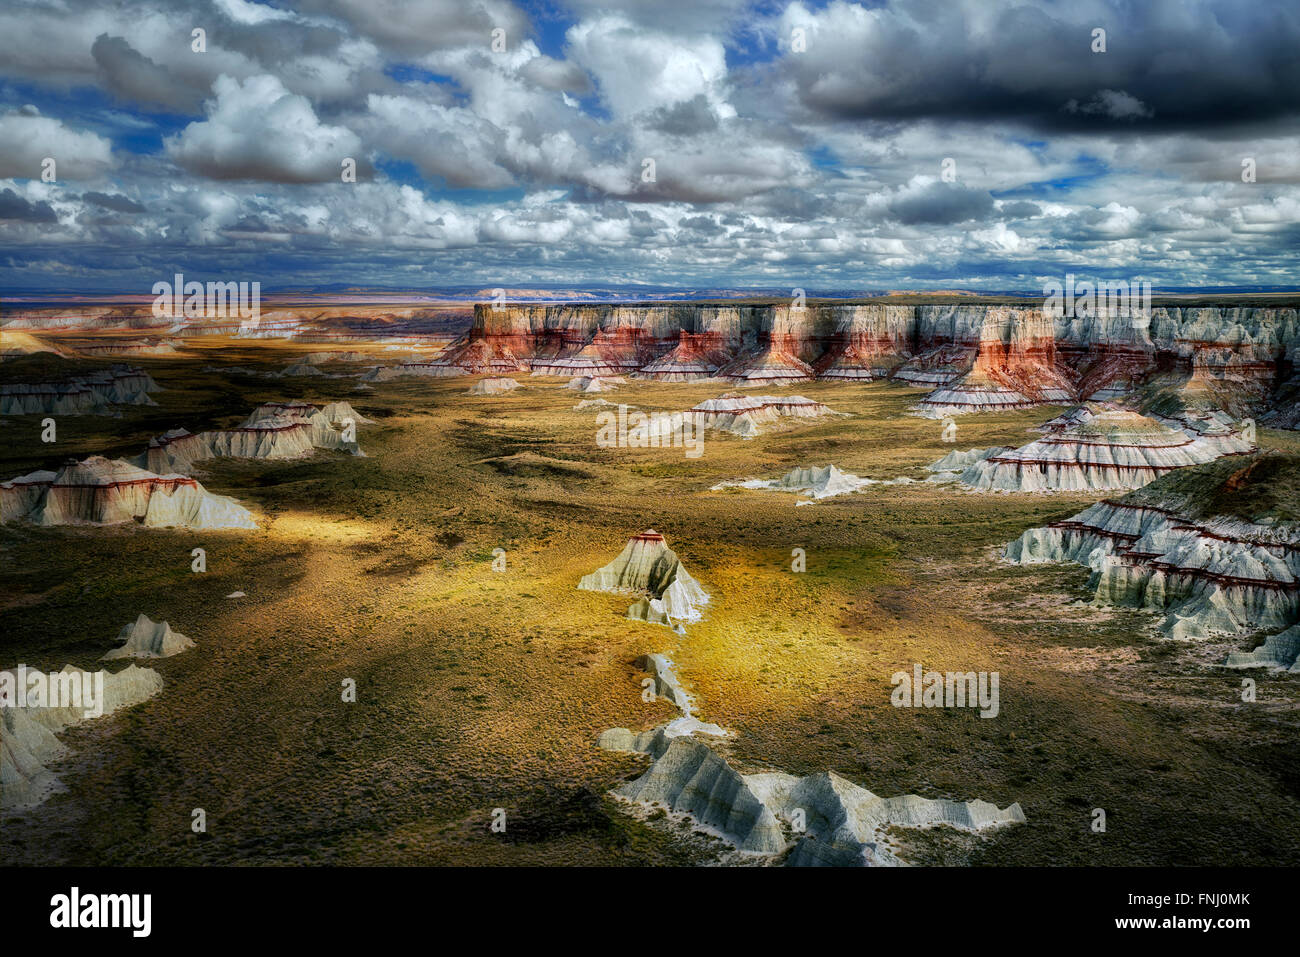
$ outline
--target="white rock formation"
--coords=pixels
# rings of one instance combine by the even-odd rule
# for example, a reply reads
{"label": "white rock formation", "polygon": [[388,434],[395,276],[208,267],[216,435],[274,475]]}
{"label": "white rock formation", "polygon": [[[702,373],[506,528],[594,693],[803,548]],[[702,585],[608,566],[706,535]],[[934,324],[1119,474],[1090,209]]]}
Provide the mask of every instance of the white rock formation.
{"label": "white rock formation", "polygon": [[810,419],[830,415],[839,415],[820,402],[801,396],[752,396],[728,392],[719,398],[704,401],[689,410],[699,427],[717,429],[749,439],[789,419]]}
{"label": "white rock formation", "polygon": [[1228,655],[1225,666],[1231,668],[1245,668],[1264,667],[1274,670],[1284,670],[1293,673],[1300,673],[1300,625],[1295,625],[1279,633],[1268,637],[1261,646],[1249,652],[1236,652]]}
{"label": "white rock formation", "polygon": [[482,379],[473,385],[466,393],[472,395],[497,395],[506,393],[519,388],[519,384],[514,378],[506,378],[491,377]]}
{"label": "white rock formation", "polygon": [[[597,410],[609,408],[617,408],[617,404],[611,402],[602,398],[603,399],[585,399],[581,400],[573,407],[573,411],[580,411]],[[624,406],[629,410],[637,408],[634,406]]]}
{"label": "white rock formation", "polygon": [[141,612],[134,622],[124,626],[118,636],[121,646],[106,653],[101,660],[113,660],[123,658],[160,658],[173,656],[194,647],[195,643],[186,636],[172,630],[168,622],[154,622]]}
{"label": "white rock formation", "polygon": [[976,448],[963,451],[954,450],[935,462],[926,467],[931,472],[962,471],[974,464],[982,462],[995,455],[1007,453],[1014,450],[1007,447],[991,447],[982,449]]}
{"label": "white rock formation", "polygon": [[[661,807],[689,817],[699,826],[744,853],[772,857],[790,851],[784,862],[791,865],[893,865],[901,863],[884,839],[890,826],[917,828],[945,825],[975,833],[1026,820],[1018,803],[1001,810],[984,801],[963,802],[928,799],[912,795],[883,799],[833,773],[825,772],[802,778],[779,772],[742,774],[696,736],[727,737],[730,733],[716,725],[702,723],[693,716],[693,703],[665,655],[653,654],[641,656],[636,664],[654,675],[656,693],[676,703],[683,715],[661,727],[637,733],[621,727],[601,733],[596,744],[608,750],[649,754],[652,764],[640,777],[613,790],[616,797],[637,805]],[[804,825],[802,834],[792,826],[797,819]]]}
{"label": "white rock formation", "polygon": [[[177,474],[158,475],[123,461],[96,456],[66,465],[47,483],[42,472],[4,483],[11,488],[6,492],[0,486],[0,499],[5,505],[4,520],[25,519],[40,525],[118,524],[137,520],[150,527],[173,526],[216,529],[227,528],[255,529],[251,514],[231,498],[208,493],[196,480]],[[25,513],[19,513],[24,504],[30,506]]]}
{"label": "white rock formation", "polygon": [[632,538],[614,561],[581,579],[578,589],[620,594],[638,593],[643,596],[628,609],[626,617],[681,629],[680,623],[699,621],[702,617],[701,608],[709,603],[709,597],[684,568],[661,534],[651,529]]}
{"label": "white rock formation", "polygon": [[1095,491],[1137,489],[1174,470],[1207,462],[1226,454],[1251,452],[1255,447],[1236,434],[1208,438],[1177,429],[1129,410],[1104,409],[1063,429],[1051,432],[1019,449],[995,454],[964,469],[958,481],[972,489],[1012,492]]}
{"label": "white rock formation", "polygon": [[[1288,629],[1300,620],[1300,527],[1282,522],[1255,523],[1218,515],[1205,515],[1173,480],[1198,481],[1199,474],[1176,475],[1116,501],[1103,501],[1066,520],[1030,530],[1004,548],[1005,558],[1017,563],[1072,562],[1089,566],[1096,603],[1142,607],[1159,614],[1162,633],[1172,638],[1203,638],[1214,634],[1231,635]],[[1248,479],[1251,467],[1241,469]]]}
{"label": "white rock formation", "polygon": [[579,376],[573,378],[565,385],[566,389],[586,394],[598,393],[612,391],[628,382],[623,376]]}
{"label": "white rock formation", "polygon": [[596,743],[607,750],[630,751],[660,756],[673,738],[702,734],[718,737],[727,737],[731,733],[715,724],[702,722],[694,716],[694,702],[675,673],[673,663],[663,654],[648,654],[639,657],[634,664],[652,674],[655,685],[655,694],[672,702],[681,712],[680,716],[661,726],[636,734],[625,728],[615,728],[602,733]]}
{"label": "white rock formation", "polygon": [[57,472],[45,470],[39,470],[0,484],[0,523],[24,519],[41,502],[56,478]]}
{"label": "white rock formation", "polygon": [[725,482],[713,486],[712,491],[735,487],[796,493],[818,500],[854,492],[869,485],[879,484],[876,480],[866,479],[842,471],[833,465],[822,466],[796,467],[778,479],[772,480],[749,479],[741,481]]}
{"label": "white rock formation", "polygon": [[[887,866],[902,863],[885,840],[888,827],[921,828],[945,825],[977,834],[1026,820],[1018,803],[1002,809],[983,801],[964,802],[921,798],[913,794],[884,799],[828,771],[801,778],[780,772],[741,774],[708,745],[687,735],[665,739],[660,735],[642,736],[630,742],[651,755],[652,763],[642,776],[614,790],[615,795],[632,803],[659,807],[691,817],[697,824],[742,852],[774,857],[790,850],[784,862],[790,865]],[[786,829],[798,817],[803,819],[804,833]],[[605,744],[628,744],[630,740],[620,735]]]}
{"label": "white rock formation", "polygon": [[157,472],[188,474],[196,462],[218,457],[273,459],[293,459],[310,455],[315,448],[335,449],[364,457],[357,440],[357,425],[372,424],[345,402],[330,403],[321,407],[297,401],[264,403],[255,409],[244,423],[233,429],[213,430],[193,434],[184,429],[173,429],[152,439],[145,451],[131,461],[134,465]]}
{"label": "white rock formation", "polygon": [[20,383],[0,385],[0,415],[51,414],[79,414],[105,412],[113,405],[155,405],[149,393],[161,390],[158,384],[142,369],[118,365],[110,368],[56,382]]}
{"label": "white rock formation", "polygon": [[[86,706],[50,706],[54,701],[38,704],[29,702],[27,707],[0,707],[0,806],[7,810],[33,807],[62,786],[46,765],[67,755],[68,750],[55,736],[67,727],[89,720]],[[163,681],[158,672],[132,665],[115,674],[105,671],[94,673],[66,666],[61,673],[81,686],[92,686],[97,675],[102,682],[103,694],[100,718],[144,701],[162,689]],[[22,686],[20,667],[0,677],[11,689]],[[83,705],[92,703],[82,698]]]}

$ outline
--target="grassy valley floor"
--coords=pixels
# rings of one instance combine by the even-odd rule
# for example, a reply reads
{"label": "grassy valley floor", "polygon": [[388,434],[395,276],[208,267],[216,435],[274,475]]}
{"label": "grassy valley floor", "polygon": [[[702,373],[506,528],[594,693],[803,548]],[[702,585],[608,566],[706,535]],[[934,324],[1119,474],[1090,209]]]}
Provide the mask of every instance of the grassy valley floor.
{"label": "grassy valley floor", "polygon": [[[593,412],[578,413],[562,379],[521,377],[522,389],[502,396],[466,396],[473,379],[399,379],[353,393],[354,379],[269,379],[202,371],[215,363],[276,372],[309,348],[258,342],[198,341],[179,357],[134,360],[164,385],[156,407],[123,407],[121,416],[58,417],[58,445],[40,443],[40,415],[8,419],[0,462],[4,479],[89,454],[134,455],[164,429],[230,427],[267,399],[348,400],[377,423],[359,429],[365,459],[327,452],[293,462],[208,461],[196,474],[210,491],[234,496],[257,515],[257,532],[0,526],[1,665],[93,667],[121,626],[143,611],[197,640],[197,649],[151,664],[166,678],[164,692],[140,706],[64,734],[74,754],[55,768],[67,789],[34,810],[0,817],[0,859],[9,864],[686,864],[707,861],[717,847],[666,821],[640,822],[606,793],[645,768],[645,758],[599,750],[594,738],[608,727],[650,728],[674,715],[667,702],[643,703],[635,657],[664,651],[698,701],[698,716],[735,732],[720,749],[742,770],[834,771],[882,795],[909,794],[1021,804],[1029,822],[976,841],[941,832],[900,835],[917,863],[1056,864],[1300,864],[1300,680],[1257,672],[1258,702],[1240,701],[1241,674],[1212,667],[1223,655],[1155,637],[1148,614],[1083,606],[1087,569],[1071,566],[1016,567],[998,562],[994,550],[1030,527],[1073,515],[1094,497],[972,494],[945,485],[884,485],[798,509],[795,495],[710,487],[726,479],[777,477],[794,466],[833,464],[864,477],[926,477],[923,466],[955,448],[1023,444],[1059,407],[961,418],[956,444],[942,442],[939,423],[905,414],[922,393],[891,384],[812,383],[768,391],[803,394],[848,413],[744,441],[709,430],[699,459],[675,449],[600,449]],[[575,590],[579,577],[610,561],[633,533],[656,527],[714,600],[685,635],[622,618],[630,598]],[[1001,713],[892,707],[890,676],[917,663],[931,670],[1000,672]],[[650,410],[682,410],[724,391],[718,385],[633,383],[604,398]],[[192,548],[207,549],[208,572],[190,572]],[[1294,436],[1262,431],[1262,444],[1296,446]],[[494,807],[507,810],[506,833],[489,831]],[[207,811],[207,834],[190,831],[194,808]],[[1091,831],[1093,808],[1107,810],[1107,832]],[[807,572],[791,572],[793,548],[806,550]],[[341,701],[347,678],[356,680],[357,703]],[[494,549],[505,549],[506,570],[493,571]]]}

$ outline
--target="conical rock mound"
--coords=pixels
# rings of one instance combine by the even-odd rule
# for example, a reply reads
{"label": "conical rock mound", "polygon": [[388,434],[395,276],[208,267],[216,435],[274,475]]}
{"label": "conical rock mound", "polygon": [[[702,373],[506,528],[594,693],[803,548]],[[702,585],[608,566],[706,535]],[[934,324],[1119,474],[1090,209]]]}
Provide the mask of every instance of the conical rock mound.
{"label": "conical rock mound", "polygon": [[195,643],[186,636],[174,631],[167,622],[154,622],[141,612],[135,622],[123,627],[118,636],[121,646],[106,653],[101,660],[113,660],[123,658],[158,658],[169,657],[194,647]]}
{"label": "conical rock mound", "polygon": [[[751,479],[724,482],[712,487],[715,491],[734,487],[786,492],[801,494],[817,500],[854,492],[869,485],[877,484],[876,480],[865,479],[843,471],[833,465],[796,467],[778,479],[771,480]],[[895,483],[905,481],[899,478]]]}
{"label": "conical rock mound", "polygon": [[614,561],[581,579],[578,589],[615,593],[640,593],[644,596],[628,609],[628,617],[653,623],[672,625],[684,621],[691,622],[701,620],[701,608],[708,604],[709,597],[684,568],[661,534],[651,529],[632,538]]}

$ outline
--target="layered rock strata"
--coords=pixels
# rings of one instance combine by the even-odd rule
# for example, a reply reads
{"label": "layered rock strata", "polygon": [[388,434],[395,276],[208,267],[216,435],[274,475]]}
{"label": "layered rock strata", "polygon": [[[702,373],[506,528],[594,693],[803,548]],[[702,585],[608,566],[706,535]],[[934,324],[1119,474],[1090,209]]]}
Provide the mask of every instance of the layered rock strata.
{"label": "layered rock strata", "polygon": [[857,381],[882,378],[941,392],[922,401],[922,412],[936,415],[1128,395],[1152,375],[1173,374],[1194,393],[1204,386],[1221,394],[1246,388],[1260,402],[1291,375],[1300,328],[1295,309],[1256,307],[1158,307],[1141,316],[1100,308],[1089,315],[1050,315],[1037,307],[956,303],[917,305],[818,303],[800,308],[786,304],[647,303],[477,306],[472,329],[436,361],[440,374],[510,375],[530,369],[540,374],[599,375],[622,373],[673,382],[719,377],[745,386],[796,383],[815,377]]}
{"label": "layered rock strata", "polygon": [[64,380],[0,385],[0,415],[53,414],[82,414],[102,412],[116,405],[155,405],[149,393],[159,391],[160,387],[145,370],[124,366],[114,366],[109,369],[71,377]]}
{"label": "layered rock strata", "polygon": [[[1233,635],[1292,628],[1300,618],[1300,522],[1279,521],[1267,514],[1251,519],[1224,513],[1225,504],[1242,498],[1257,483],[1281,480],[1293,483],[1300,469],[1287,458],[1264,453],[1245,461],[1217,462],[1170,476],[1120,499],[1102,501],[1063,521],[1030,530],[1006,547],[1004,556],[1015,563],[1074,562],[1091,568],[1090,586],[1096,602],[1145,608],[1160,615],[1160,629],[1171,638],[1203,638],[1213,634]],[[1260,654],[1260,664],[1288,649],[1285,638]]]}
{"label": "layered rock strata", "polygon": [[1021,448],[989,455],[967,467],[959,477],[960,484],[974,489],[1014,492],[1099,491],[1139,488],[1170,472],[1219,458],[1253,451],[1254,446],[1236,433],[1216,431],[1210,434],[1180,429],[1128,410],[1103,408],[1091,410]]}
{"label": "layered rock strata", "polygon": [[4,503],[4,521],[25,520],[41,525],[107,525],[136,522],[148,527],[227,528],[252,529],[256,526],[250,513],[233,499],[207,492],[195,479],[177,474],[156,474],[123,461],[94,456],[79,462],[72,462],[56,473],[40,472],[12,481],[0,496]]}

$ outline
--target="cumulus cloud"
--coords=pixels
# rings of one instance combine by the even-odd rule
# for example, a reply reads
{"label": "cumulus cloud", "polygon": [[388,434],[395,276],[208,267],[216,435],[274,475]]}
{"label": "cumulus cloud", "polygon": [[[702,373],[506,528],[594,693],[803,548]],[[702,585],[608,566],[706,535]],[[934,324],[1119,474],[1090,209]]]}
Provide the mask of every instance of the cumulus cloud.
{"label": "cumulus cloud", "polygon": [[166,154],[179,165],[199,175],[220,180],[262,179],[275,182],[300,183],[340,180],[343,160],[352,157],[360,166],[364,160],[360,138],[347,128],[322,124],[306,97],[289,93],[277,77],[263,74],[241,82],[225,75],[214,83],[215,99],[206,103],[206,120],[188,125],[181,133],[166,139]]}
{"label": "cumulus cloud", "polygon": [[394,157],[410,160],[428,177],[440,177],[453,186],[489,189],[496,189],[514,185],[513,175],[494,160],[505,138],[502,131],[470,110],[458,107],[447,107],[410,96],[372,94],[368,100],[369,115],[361,122],[369,140]]}
{"label": "cumulus cloud", "polygon": [[27,107],[0,116],[0,178],[40,178],[46,158],[54,159],[56,179],[88,179],[100,174],[112,166],[111,146],[108,140],[92,132],[72,129],[57,119],[40,115],[33,107]]}
{"label": "cumulus cloud", "polygon": [[621,16],[611,15],[580,23],[569,29],[566,36],[570,57],[595,77],[601,96],[615,114],[626,117],[645,111],[674,105],[701,95],[714,101],[726,73],[725,47],[718,38],[706,35],[678,35],[647,28]]}
{"label": "cumulus cloud", "polygon": [[[446,282],[628,280],[706,285],[749,284],[897,288],[923,284],[1008,289],[1081,263],[1181,284],[1198,281],[1270,282],[1292,273],[1300,197],[1300,21],[1283,2],[1164,4],[889,0],[881,3],[718,0],[563,0],[557,5],[490,0],[305,0],[295,3],[205,0],[203,6],[137,0],[127,21],[118,0],[83,0],[74,17],[58,2],[0,8],[0,181],[0,275],[97,282],[179,261],[266,273],[267,281],[423,282],[430,250]],[[199,21],[208,29],[208,52],[191,53],[188,33]],[[357,159],[361,182],[340,183],[343,157]],[[1089,50],[1097,23],[1110,31],[1105,55]],[[41,159],[57,158],[58,182],[40,183]],[[1241,181],[1245,159],[1256,167],[1256,182]],[[504,30],[504,51],[491,49],[495,29]]]}
{"label": "cumulus cloud", "polygon": [[355,32],[372,39],[385,48],[410,56],[418,56],[440,49],[472,46],[489,51],[493,30],[502,29],[507,46],[527,38],[530,26],[526,13],[508,0],[423,0],[413,3],[402,0],[303,0],[299,7],[305,12],[324,14],[344,23]]}
{"label": "cumulus cloud", "polygon": [[994,209],[993,199],[988,192],[969,188],[959,184],[921,177],[897,193],[889,202],[889,213],[904,225],[927,224],[953,224],[983,218]]}

